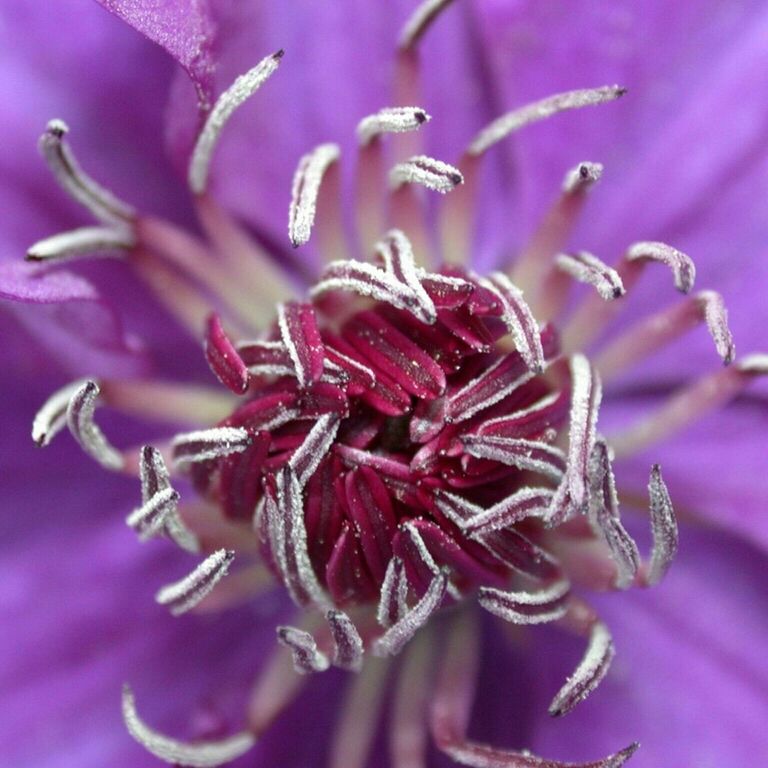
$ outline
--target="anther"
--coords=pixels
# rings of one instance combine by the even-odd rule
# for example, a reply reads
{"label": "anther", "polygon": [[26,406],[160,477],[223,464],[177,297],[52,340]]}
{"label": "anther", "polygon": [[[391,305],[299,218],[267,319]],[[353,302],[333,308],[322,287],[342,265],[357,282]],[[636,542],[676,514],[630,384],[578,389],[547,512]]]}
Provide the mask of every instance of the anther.
{"label": "anther", "polygon": [[562,188],[563,193],[567,195],[573,195],[586,192],[590,187],[599,181],[603,173],[604,167],[601,163],[583,162],[566,173],[563,181]]}
{"label": "anther", "polygon": [[279,642],[291,650],[294,667],[299,674],[308,674],[322,672],[329,668],[330,663],[326,655],[318,649],[316,641],[310,633],[293,627],[283,626],[277,628],[277,634]]}
{"label": "anther", "polygon": [[193,193],[200,195],[204,193],[206,189],[211,159],[222,130],[232,115],[246,100],[250,98],[277,69],[283,54],[281,50],[261,60],[253,69],[236,78],[232,85],[219,97],[210,113],[197,139],[188,167],[188,184]]}
{"label": "anther", "polygon": [[383,133],[401,133],[416,130],[432,118],[424,110],[418,107],[396,107],[392,108],[385,108],[376,113],[361,120],[357,127],[356,133],[361,146],[366,146]]}
{"label": "anther", "polygon": [[251,749],[256,742],[254,735],[245,731],[220,740],[194,743],[185,743],[157,732],[144,723],[137,713],[134,694],[129,685],[124,684],[122,694],[122,712],[125,725],[131,736],[149,752],[159,759],[171,764],[189,766],[193,768],[213,768],[236,759]]}
{"label": "anther", "polygon": [[137,532],[140,541],[145,541],[157,535],[164,529],[168,516],[176,513],[180,496],[175,489],[168,487],[157,492],[140,507],[132,512],[126,519],[126,524]]}
{"label": "anther", "polygon": [[135,210],[98,184],[82,171],[70,148],[64,139],[69,130],[68,126],[61,120],[51,120],[39,140],[39,148],[47,164],[62,188],[75,200],[84,206],[99,220],[107,224],[115,224],[123,228],[131,223],[135,216]]}
{"label": "anther", "polygon": [[245,394],[249,385],[249,371],[234,345],[225,332],[218,315],[213,314],[208,318],[204,350],[205,355],[211,369],[221,383],[234,393],[240,395]]}
{"label": "anther", "polygon": [[481,587],[477,600],[484,609],[508,622],[516,624],[539,624],[553,622],[563,617],[567,609],[567,599],[571,588],[567,581],[559,581],[537,592],[510,592],[490,587]]}
{"label": "anther", "polygon": [[666,265],[672,270],[675,287],[682,293],[688,293],[692,290],[695,280],[696,271],[694,262],[685,254],[669,245],[659,242],[639,242],[630,246],[627,251],[625,257],[628,262],[657,261]]}
{"label": "anther", "polygon": [[315,311],[311,304],[293,301],[278,305],[277,318],[282,340],[293,364],[294,372],[301,388],[320,379],[323,373],[325,353],[317,322]]}
{"label": "anther", "polygon": [[293,178],[292,195],[289,211],[289,223],[288,228],[290,241],[294,247],[299,247],[309,240],[315,217],[318,197],[323,177],[330,166],[339,159],[340,151],[338,145],[329,143],[321,145],[302,157]]}
{"label": "anther", "polygon": [[129,230],[109,227],[83,227],[46,238],[35,243],[27,249],[26,260],[31,261],[58,261],[87,254],[119,255],[133,247],[135,243],[134,235]]}
{"label": "anther", "polygon": [[159,604],[168,606],[172,615],[178,616],[192,609],[204,598],[210,593],[215,586],[226,574],[236,554],[230,550],[220,549],[213,553],[201,563],[189,574],[179,581],[164,587],[157,592],[155,599]]}
{"label": "anther", "polygon": [[334,643],[333,665],[340,668],[357,672],[362,668],[364,648],[362,639],[357,629],[347,614],[339,610],[331,609],[326,613]]}
{"label": "anther", "polygon": [[703,291],[697,297],[698,301],[703,308],[705,322],[715,344],[717,352],[725,365],[729,365],[735,357],[735,346],[732,335],[727,323],[727,312],[721,295],[713,291]]}
{"label": "anther", "polygon": [[210,429],[184,433],[175,437],[172,443],[174,458],[177,465],[200,462],[223,457],[233,453],[238,453],[244,451],[250,443],[250,435],[245,429],[234,427],[215,427]]}
{"label": "anther", "polygon": [[454,0],[423,0],[405,23],[399,38],[398,47],[401,52],[413,50],[431,25],[442,11],[448,7]]}
{"label": "anther", "polygon": [[491,147],[512,133],[527,125],[550,117],[562,111],[597,105],[617,99],[626,93],[626,89],[615,85],[591,89],[583,89],[566,92],[554,95],[512,111],[498,118],[477,134],[468,147],[468,154],[477,156],[484,153]]}
{"label": "anther", "polygon": [[618,272],[593,255],[585,251],[581,251],[573,254],[559,254],[556,258],[555,263],[556,267],[577,281],[589,284],[595,288],[602,299],[609,301],[619,298],[625,294],[625,288]]}
{"label": "anther", "polygon": [[289,464],[296,476],[299,486],[303,488],[318,468],[319,464],[328,454],[335,440],[341,421],[337,414],[330,413],[322,416],[318,419],[304,440],[291,457]]}
{"label": "anther", "polygon": [[676,518],[668,490],[661,474],[661,467],[656,463],[652,468],[649,483],[650,511],[653,541],[651,559],[646,578],[647,586],[653,586],[662,580],[676,554],[678,546],[678,530]]}
{"label": "anther", "polygon": [[380,656],[397,655],[412,638],[420,628],[424,626],[430,617],[440,605],[446,593],[448,582],[447,574],[443,571],[439,571],[432,579],[425,593],[413,608],[408,611],[398,621],[391,625],[383,635],[375,640],[373,646],[373,655]]}
{"label": "anther", "polygon": [[107,469],[118,470],[122,469],[124,465],[124,458],[121,453],[108,443],[104,435],[93,419],[100,391],[96,381],[86,381],[72,396],[67,407],[67,424],[70,431],[85,452]]}
{"label": "anther", "polygon": [[72,398],[87,383],[84,379],[70,383],[50,396],[34,417],[32,429],[32,439],[40,447],[47,446],[51,441],[67,424],[67,409]]}
{"label": "anther", "polygon": [[599,621],[592,626],[586,651],[580,663],[561,689],[554,698],[549,708],[549,714],[556,717],[566,714],[595,690],[608,672],[611,662],[615,654],[615,650],[609,630],[605,624]]}
{"label": "anther", "polygon": [[393,557],[388,564],[381,588],[377,612],[377,620],[380,625],[387,628],[401,620],[407,612],[407,604],[408,584],[403,561],[398,557]]}
{"label": "anther", "polygon": [[456,168],[446,163],[424,155],[418,155],[396,165],[390,170],[390,181],[393,188],[397,188],[405,184],[419,184],[439,193],[445,194],[464,182],[463,174]]}

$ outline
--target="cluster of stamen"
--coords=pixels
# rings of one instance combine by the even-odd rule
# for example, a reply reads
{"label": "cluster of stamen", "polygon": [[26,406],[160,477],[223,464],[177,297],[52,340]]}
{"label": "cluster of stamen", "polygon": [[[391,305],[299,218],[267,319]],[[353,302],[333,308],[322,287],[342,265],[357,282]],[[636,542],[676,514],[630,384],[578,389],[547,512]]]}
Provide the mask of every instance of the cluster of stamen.
{"label": "cluster of stamen", "polygon": [[[597,431],[603,383],[699,323],[705,323],[726,366],[734,360],[735,350],[721,296],[706,290],[636,325],[590,360],[581,352],[622,308],[622,300],[650,261],[667,265],[679,292],[691,292],[696,270],[688,256],[661,242],[635,243],[613,268],[589,252],[560,252],[587,192],[604,171],[599,163],[582,162],[566,174],[560,196],[514,268],[481,277],[449,257],[465,250],[479,158],[515,130],[562,111],[611,102],[626,91],[616,86],[561,93],[503,115],[477,134],[457,167],[418,153],[394,165],[387,176],[394,225],[375,245],[373,261],[354,260],[333,249],[304,298],[294,301],[259,251],[210,199],[205,190],[215,147],[227,119],[276,72],[284,53],[280,50],[237,79],[210,110],[191,155],[188,177],[203,224],[222,260],[211,260],[206,246],[169,225],[142,217],[83,173],[64,139],[67,129],[60,120],[49,123],[39,146],[61,186],[92,213],[100,224],[57,235],[32,245],[27,258],[51,261],[94,252],[126,255],[179,319],[204,335],[205,356],[227,396],[153,383],[80,380],[54,394],[35,417],[33,439],[44,446],[65,426],[88,454],[107,469],[140,473],[142,503],[126,519],[141,541],[163,536],[201,559],[187,576],[158,590],[155,600],[176,616],[206,605],[238,556],[256,552],[306,617],[276,630],[280,650],[254,693],[247,730],[220,741],[186,744],[154,731],[138,717],[131,688],[123,690],[123,712],[128,731],[152,753],[170,763],[211,767],[241,756],[299,689],[281,665],[286,653],[300,675],[323,672],[333,666],[366,676],[365,656],[406,655],[404,681],[396,697],[394,763],[412,765],[413,701],[425,700],[426,670],[429,646],[420,642],[434,613],[454,605],[428,721],[436,745],[460,764],[506,768],[565,765],[469,741],[466,732],[478,653],[471,603],[514,625],[558,624],[581,635],[587,646],[582,660],[551,701],[550,715],[562,716],[590,694],[606,675],[615,651],[608,627],[572,592],[567,562],[555,555],[588,529],[610,567],[610,587],[654,585],[663,577],[677,550],[677,523],[659,465],[652,466],[648,488],[653,546],[645,559],[621,521],[613,460],[676,430],[738,393],[753,376],[768,372],[766,356],[752,355],[684,390],[645,422],[608,440]],[[362,235],[380,220],[369,198],[374,171],[381,170],[383,136],[418,130],[432,118],[418,106],[384,108],[359,122]],[[294,248],[308,243],[340,152],[336,144],[322,144],[299,159],[287,225]],[[94,421],[101,403],[150,415],[160,410],[196,425],[158,447],[118,450]],[[440,225],[447,265],[429,271],[408,189],[415,184],[448,196]],[[407,22],[399,42],[400,68],[414,75],[416,44],[450,0],[426,0]],[[239,270],[254,270],[241,253],[260,259],[256,269],[279,295],[269,328],[252,321],[253,297],[244,294]],[[174,475],[187,475],[209,505],[207,523],[199,533],[171,482]],[[340,727],[334,766],[359,768],[366,756],[346,719]],[[562,313],[573,281],[594,289],[560,332],[552,321]],[[583,768],[618,768],[638,747],[634,745]],[[221,301],[221,314],[211,311],[198,283]],[[359,715],[370,732],[374,716],[363,707]],[[397,216],[405,211],[413,244]]]}

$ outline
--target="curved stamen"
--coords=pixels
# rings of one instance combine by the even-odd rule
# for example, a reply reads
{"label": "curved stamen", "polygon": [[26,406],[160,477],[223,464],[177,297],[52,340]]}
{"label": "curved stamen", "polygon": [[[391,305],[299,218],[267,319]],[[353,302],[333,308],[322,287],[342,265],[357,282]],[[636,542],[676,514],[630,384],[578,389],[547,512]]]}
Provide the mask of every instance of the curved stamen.
{"label": "curved stamen", "polygon": [[356,627],[347,614],[339,610],[331,609],[326,614],[334,643],[333,665],[351,671],[358,672],[362,669],[364,648],[362,639]]}
{"label": "curved stamen", "polygon": [[186,743],[164,735],[150,728],[138,715],[133,692],[129,685],[125,683],[122,694],[122,709],[124,722],[130,735],[154,756],[168,763],[187,766],[194,768],[213,768],[236,759],[250,750],[256,742],[254,735],[248,732],[242,732],[221,740],[195,743]]}
{"label": "curved stamen", "polygon": [[[686,254],[664,243],[658,242],[638,242],[629,247],[625,256],[626,261],[632,264],[649,261],[656,261],[666,265],[672,270],[675,287],[682,293],[689,293],[694,284],[696,272],[694,263]],[[625,283],[629,278],[625,276]]]}
{"label": "curved stamen", "polygon": [[550,117],[562,111],[597,105],[617,99],[626,93],[626,89],[615,85],[589,89],[581,89],[557,94],[514,110],[498,118],[477,134],[466,151],[471,155],[479,155],[485,153],[488,149],[514,132],[527,125]]}
{"label": "curved stamen", "polygon": [[398,557],[393,557],[388,564],[380,591],[380,598],[377,611],[377,621],[383,627],[388,628],[400,621],[408,611],[407,604],[408,584],[403,561]]}
{"label": "curved stamen", "polygon": [[755,354],[743,358],[727,368],[705,377],[673,394],[663,405],[635,425],[608,439],[617,457],[623,457],[640,451],[647,446],[665,439],[681,430],[707,413],[721,407],[745,389],[754,377],[768,374],[768,355]]}
{"label": "curved stamen", "polygon": [[508,622],[515,624],[537,624],[553,622],[563,617],[567,610],[567,600],[570,590],[570,584],[566,581],[560,581],[538,592],[510,592],[490,587],[481,587],[477,600],[484,609]]}
{"label": "curved stamen", "polygon": [[204,353],[211,369],[222,384],[236,394],[242,395],[248,390],[249,382],[249,371],[234,345],[225,332],[218,316],[214,313],[209,318],[204,346]]}
{"label": "curved stamen", "polygon": [[168,606],[172,615],[178,616],[192,609],[208,595],[219,581],[226,575],[230,565],[234,559],[235,553],[230,550],[221,549],[213,553],[195,568],[192,572],[182,579],[159,590],[156,595],[156,600],[159,604]]}
{"label": "curved stamen", "polygon": [[62,188],[75,200],[88,209],[99,220],[108,224],[115,224],[124,229],[133,221],[136,212],[133,208],[119,199],[83,172],[69,146],[64,139],[69,130],[68,126],[61,120],[54,119],[49,122],[39,141],[39,148],[47,164]]}
{"label": "curved stamen", "polygon": [[51,441],[67,424],[67,410],[70,402],[76,393],[87,384],[87,380],[79,380],[64,386],[49,397],[34,417],[32,428],[32,439],[40,447],[47,446]]}
{"label": "curved stamen", "polygon": [[581,251],[573,254],[561,254],[556,257],[555,264],[557,268],[577,281],[592,285],[597,291],[601,298],[607,301],[615,300],[626,293],[621,278],[617,272],[592,254],[585,251]]}
{"label": "curved stamen", "polygon": [[390,170],[390,182],[394,189],[406,184],[419,184],[441,194],[445,194],[464,182],[463,174],[456,168],[446,163],[424,155],[416,155],[404,162],[396,165]]}
{"label": "curved stamen", "polygon": [[132,232],[110,227],[83,227],[46,238],[35,243],[29,247],[25,258],[29,261],[58,261],[78,256],[97,254],[104,256],[112,256],[119,255],[133,247],[135,243],[135,238]]}
{"label": "curved stamen", "polygon": [[236,78],[230,87],[219,97],[210,113],[198,137],[190,159],[188,170],[188,184],[193,193],[199,195],[203,193],[207,185],[210,164],[212,156],[222,130],[234,112],[261,87],[266,80],[276,71],[284,52],[280,50],[275,53],[262,59],[254,68]]}
{"label": "curved stamen", "polygon": [[380,111],[361,120],[357,127],[356,132],[360,144],[364,147],[383,133],[398,133],[416,130],[432,118],[424,110],[418,107],[394,107],[381,109]]}
{"label": "curved stamen", "polygon": [[238,453],[246,450],[251,441],[251,437],[247,430],[236,427],[214,427],[214,428],[186,433],[174,437],[172,444],[175,462],[179,467],[189,463],[195,463],[223,457],[233,453]]}
{"label": "curved stamen", "polygon": [[327,656],[318,649],[317,644],[311,633],[290,626],[281,626],[276,629],[279,642],[289,648],[292,655],[294,667],[297,673],[304,675],[326,671],[331,666]]}
{"label": "curved stamen", "polygon": [[645,579],[646,585],[653,586],[662,580],[676,554],[678,546],[678,529],[675,515],[668,490],[661,474],[661,467],[656,463],[652,468],[649,483],[650,510],[653,541],[651,559]]}
{"label": "curved stamen", "polygon": [[699,324],[705,322],[715,344],[716,350],[725,365],[730,364],[735,356],[735,347],[732,336],[727,324],[727,313],[721,296],[713,291],[703,291],[698,294],[646,318],[623,333],[596,355],[594,363],[604,381],[610,380],[638,364],[658,350],[663,348]]}
{"label": "curved stamen", "polygon": [[94,420],[94,414],[100,392],[98,384],[94,381],[86,381],[72,396],[68,404],[66,417],[68,426],[70,431],[85,452],[107,469],[118,470],[124,468],[125,462],[124,456],[110,444]]}
{"label": "curved stamen", "polygon": [[338,144],[322,144],[301,158],[293,179],[292,195],[289,212],[289,237],[293,246],[298,247],[308,242],[314,222],[321,182],[328,168],[339,159],[340,152]]}
{"label": "curved stamen", "polygon": [[586,651],[580,663],[554,698],[549,708],[549,714],[556,717],[564,715],[585,699],[596,689],[607,673],[615,653],[611,635],[606,625],[598,620],[593,626],[591,630]]}

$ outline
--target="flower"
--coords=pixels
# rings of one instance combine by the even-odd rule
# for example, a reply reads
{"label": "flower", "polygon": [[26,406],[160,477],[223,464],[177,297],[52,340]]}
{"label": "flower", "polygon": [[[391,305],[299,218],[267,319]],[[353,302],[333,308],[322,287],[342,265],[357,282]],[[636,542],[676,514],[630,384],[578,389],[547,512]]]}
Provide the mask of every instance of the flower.
{"label": "flower", "polygon": [[[312,481],[316,451],[328,452],[333,438],[338,455],[349,463],[343,474],[345,489],[330,497],[332,501],[345,497],[350,510],[344,513],[360,532],[363,556],[370,572],[375,569],[376,547],[390,544],[394,552],[398,534],[391,530],[392,542],[382,541],[358,527],[368,521],[360,514],[359,498],[367,494],[380,502],[376,506],[382,512],[389,503],[418,508],[418,515],[404,515],[400,505],[402,559],[412,591],[410,620],[400,616],[402,605],[392,602],[395,632],[380,631],[378,650],[394,650],[404,639],[403,626],[411,630],[424,614],[435,610],[449,584],[457,599],[472,599],[478,591],[484,606],[515,620],[531,599],[513,596],[487,584],[493,577],[487,568],[479,575],[444,557],[445,548],[461,540],[461,556],[479,561],[474,544],[490,545],[482,535],[494,532],[497,524],[509,534],[517,531],[516,510],[508,501],[530,502],[531,489],[555,491],[555,505],[548,496],[543,507],[541,497],[536,508],[551,524],[582,507],[588,495],[599,503],[590,509],[592,522],[612,553],[613,559],[591,552],[595,537],[589,533],[554,524],[551,535],[534,524],[531,533],[547,552],[552,550],[572,577],[581,574],[588,581],[656,580],[674,549],[668,503],[658,472],[652,476],[652,507],[657,535],[651,565],[639,567],[636,550],[614,511],[610,461],[604,445],[594,434],[589,414],[581,414],[582,408],[594,412],[599,400],[597,380],[584,356],[573,355],[570,370],[548,367],[549,379],[541,375],[546,357],[553,355],[551,333],[539,337],[526,303],[503,276],[480,277],[483,273],[421,273],[411,259],[409,240],[401,233],[408,230],[417,252],[423,254],[425,239],[413,216],[409,184],[418,181],[447,192],[448,216],[444,216],[447,243],[460,253],[467,251],[456,246],[468,240],[463,220],[474,195],[459,197],[475,178],[471,161],[456,170],[426,156],[396,165],[393,180],[406,183],[394,196],[393,215],[402,228],[385,237],[378,249],[383,266],[378,268],[349,261],[323,269],[319,282],[314,283],[315,304],[285,302],[278,311],[279,320],[273,337],[234,347],[216,316],[208,324],[208,359],[220,380],[241,394],[248,387],[245,406],[224,406],[238,408],[222,426],[176,439],[176,457],[180,464],[193,464],[196,484],[235,520],[246,506],[263,498],[264,545],[275,562],[274,569],[300,602],[328,589],[335,604],[366,602],[368,586],[353,579],[348,553],[336,560],[347,566],[334,571],[334,578],[326,571],[323,584],[312,583],[322,564],[330,566],[332,557],[321,548],[326,543],[317,537],[318,552],[308,548],[312,569],[290,566],[290,560],[303,556],[295,524],[289,536],[279,524],[289,525],[285,513],[295,509],[294,501],[303,492],[293,486]],[[66,388],[48,402],[37,417],[35,437],[46,443],[57,426],[61,426],[66,411],[71,431],[86,449],[107,466],[131,466],[132,461],[143,473],[144,504],[129,520],[143,536],[158,532],[160,524],[180,543],[194,547],[184,523],[198,533],[204,547],[215,550],[191,575],[157,594],[160,602],[179,612],[191,607],[231,562],[226,538],[234,532],[229,527],[216,525],[200,531],[200,525],[211,517],[191,518],[191,510],[182,510],[183,520],[177,517],[177,493],[169,486],[161,454],[149,448],[138,453],[114,450],[92,418],[98,395],[107,403],[143,413],[153,412],[183,422],[186,416],[194,426],[201,426],[205,405],[214,423],[221,400],[210,395],[195,399],[198,392],[187,392],[186,400],[179,390],[122,381],[115,361],[130,370],[136,363],[136,344],[113,340],[120,337],[116,322],[87,346],[103,355],[96,360],[106,374],[100,381],[101,392],[93,382]],[[60,256],[67,250],[95,246],[117,248],[131,252],[128,259],[161,295],[182,322],[199,326],[216,298],[219,309],[229,313],[225,326],[251,322],[254,311],[272,315],[271,303],[254,307],[253,291],[264,290],[270,277],[277,278],[269,260],[261,260],[257,280],[227,279],[222,273],[228,268],[239,278],[242,261],[214,270],[197,250],[197,243],[166,223],[135,214],[98,189],[87,190],[82,177],[72,173],[71,156],[64,142],[65,128],[59,123],[51,123],[42,140],[53,169],[60,169],[65,185],[74,179],[76,192],[86,189],[86,203],[104,222],[99,228],[47,239],[31,247],[36,258]],[[558,258],[558,271],[537,275],[542,263],[530,257],[521,261],[528,271],[529,291],[545,286],[534,303],[537,313],[554,316],[563,301],[561,272],[596,286],[606,297],[616,300],[638,269],[648,259],[670,263],[679,288],[690,288],[692,265],[678,250],[648,242],[631,248],[617,271],[581,252]],[[442,660],[455,677],[444,678],[433,699],[434,730],[441,746],[465,761],[478,761],[478,748],[463,746],[460,726],[460,702],[450,695],[449,684],[464,678],[465,687],[474,677],[471,674],[471,627],[465,614],[439,612],[432,621],[448,633],[448,655]],[[252,488],[252,475],[242,475],[242,460],[259,463],[268,440],[273,457],[277,440],[295,449],[297,433],[292,434],[288,425],[262,422],[251,432],[243,428],[243,410],[263,403],[263,375],[279,377],[265,385],[283,401],[300,392],[318,394],[319,403],[299,402],[300,408],[316,408],[319,420],[312,430],[299,430],[300,451],[278,459],[274,473],[264,473],[267,483]],[[676,425],[670,417],[677,416],[678,423],[699,415],[705,406],[714,405],[712,394],[730,394],[727,390],[741,386],[749,372],[765,365],[761,358],[745,358],[705,381],[706,385],[685,394],[665,417],[656,417],[650,430],[625,433],[625,439],[611,441],[619,449],[635,448],[650,436]],[[57,310],[64,302],[85,304],[99,322],[93,321],[93,331],[112,318],[90,285],[67,272],[45,272],[30,281],[19,267],[8,270],[17,298],[51,301]],[[297,176],[290,232],[293,243],[301,243],[310,233],[317,193],[328,190],[336,150],[324,144],[304,158]],[[364,749],[364,737],[374,725],[375,702],[365,695],[375,689],[376,661],[367,663],[346,711],[357,717],[342,716],[333,742],[347,761],[354,748]],[[734,355],[721,301],[715,294],[705,293],[684,302],[664,315],[670,334],[699,319],[705,320],[715,340],[717,350],[727,362]],[[408,744],[402,734],[411,735],[409,702],[420,698],[408,695],[418,690],[428,666],[419,655],[434,652],[435,640],[419,642],[417,635],[408,651],[394,710],[400,726],[393,731],[402,750]],[[420,429],[438,431],[435,440],[451,436],[452,444],[421,457],[426,463],[417,467],[424,476],[417,500],[399,498],[413,478],[406,478],[405,488],[398,488],[394,455],[413,449]],[[597,683],[611,653],[603,623],[585,622],[592,636],[587,662],[564,689],[554,709],[579,698]],[[653,333],[658,323],[624,337],[625,343],[602,352],[597,365],[604,372],[616,372],[663,340],[664,333]],[[210,196],[200,197],[198,210],[223,258],[237,259],[242,238]],[[471,479],[470,466],[482,471],[483,462],[495,462],[495,479],[505,490],[493,499],[482,499],[465,490],[463,494],[433,486],[429,482],[452,475]],[[288,697],[299,678],[286,676],[278,665],[273,672],[284,685],[277,685],[267,672],[251,707],[251,725],[258,716],[268,720],[279,708],[280,696]],[[238,750],[251,742],[248,734],[231,739],[232,724],[239,722],[237,714],[222,717],[223,703],[202,710],[206,717],[194,727],[196,737],[225,737],[226,750]],[[600,172],[596,164],[580,163],[569,178],[552,214],[567,224],[586,188]],[[336,640],[336,662],[355,667],[359,661],[358,638],[346,614],[329,614],[332,637]],[[315,649],[311,637],[287,626],[279,637],[294,651],[299,668],[322,667],[328,663],[328,654]],[[605,308],[594,300],[564,327],[564,341],[573,345],[607,321]],[[205,101],[209,73],[205,55],[198,47],[192,53],[175,38],[161,40],[187,67],[198,86],[198,94]],[[240,621],[216,620],[215,630],[233,638],[224,655],[235,658],[239,675],[245,674],[249,655],[243,645],[243,624],[249,620],[241,614]],[[418,398],[406,431],[398,418],[410,409],[402,401],[397,409],[397,388],[389,386],[388,397],[376,399],[364,379],[371,369],[385,382],[388,375],[401,389],[409,387],[406,399]],[[316,314],[313,306],[323,307],[321,296],[336,287],[372,296],[377,302],[365,316],[358,314],[346,293],[337,308]],[[166,757],[186,748],[168,744],[146,730],[137,718],[129,691],[124,697],[126,719],[132,733]],[[375,132],[381,127],[426,123],[426,113],[421,110],[378,113],[367,122]],[[516,405],[500,399],[503,408],[493,421],[483,418],[473,424],[476,434],[449,435],[451,423],[470,419],[498,404],[495,400],[511,394],[521,399]],[[538,617],[561,616],[563,588],[558,579],[543,583],[549,586],[537,595],[546,597]],[[618,90],[587,91],[543,103],[538,111],[570,106],[619,94]],[[396,559],[391,571],[382,559],[373,590],[397,597],[396,583],[403,580]],[[212,145],[201,139],[193,156],[191,185],[200,194]],[[371,433],[358,448],[333,431],[353,426],[348,412],[354,410]],[[499,394],[499,381],[466,369],[477,358],[497,373],[504,369],[510,386],[517,385],[510,393]],[[523,416],[518,411],[533,402],[533,414],[546,422],[521,438],[504,432],[531,417],[531,409]],[[155,256],[176,260],[207,292],[204,296],[179,278],[178,272],[162,268]],[[463,345],[429,336],[438,306],[444,315],[439,319]],[[121,600],[121,617],[135,631],[136,621],[129,621],[134,610],[124,602],[131,589],[110,588],[112,599]],[[320,331],[328,333],[327,323],[335,319],[341,324],[339,334],[354,348],[339,348],[340,341],[317,338]],[[269,57],[251,73],[250,86],[258,84],[276,67],[277,58]],[[509,469],[508,464],[551,478],[550,484],[521,484],[520,473]],[[93,491],[95,501],[103,504],[104,488],[88,483],[77,487],[81,503]],[[448,398],[447,416],[427,406],[446,389],[454,397]],[[233,545],[248,557],[248,528],[237,528]],[[627,399],[617,397],[614,406],[619,428],[626,426]],[[413,374],[398,368],[397,359],[417,357],[422,364]],[[59,353],[71,353],[73,340],[53,335],[53,345]],[[510,332],[518,352],[512,353],[500,346],[503,331]],[[367,224],[376,211],[362,195],[361,218]],[[318,227],[327,226],[337,221],[323,212],[323,200],[319,200]],[[427,334],[428,341],[402,351],[410,335]],[[239,575],[246,584],[248,574],[234,574],[223,580],[207,604]],[[492,214],[495,198],[488,205],[480,195],[480,221]],[[66,313],[56,313],[60,335],[71,329]],[[716,557],[724,559],[722,549],[739,551],[739,546],[723,537]],[[334,256],[339,256],[338,232],[318,230],[317,235],[337,238],[331,250]],[[364,334],[379,330],[383,343],[366,345]],[[239,99],[237,92],[220,102],[220,115]],[[583,732],[591,742],[600,731],[588,720]],[[539,236],[556,234],[551,218]],[[340,683],[332,678],[321,689],[325,695]],[[476,528],[481,542],[472,541],[465,525]],[[558,437],[569,450],[563,457],[553,441]],[[677,620],[688,619],[689,609],[673,611]],[[336,365],[329,367],[330,380],[323,381],[326,360]],[[481,712],[486,704],[484,686],[478,700]],[[50,343],[54,328],[46,326],[43,335]],[[144,25],[146,18],[132,16],[126,9],[131,21]],[[531,117],[531,112],[515,113],[515,121]],[[180,703],[175,697],[166,699],[169,710]],[[192,16],[191,25],[205,25],[205,19]],[[435,530],[439,512],[449,518]],[[571,400],[570,415],[557,409]],[[554,668],[560,663],[561,654],[549,658]],[[431,355],[449,370],[430,364]],[[154,27],[143,29],[156,38],[159,30]],[[450,566],[447,574],[431,561]],[[246,287],[250,301],[242,301],[242,289]],[[376,423],[376,414],[384,414],[384,425]],[[470,333],[481,335],[473,348]],[[183,143],[183,126],[174,134]],[[493,493],[484,484],[477,493]],[[585,756],[595,757],[593,748],[584,750]],[[382,141],[374,141],[374,152],[380,150]],[[464,311],[472,295],[472,312]],[[220,670],[212,682],[220,687]],[[338,313],[350,313],[343,324]],[[699,541],[703,552],[707,552],[707,541]],[[499,132],[480,134],[497,139]],[[451,190],[461,179],[468,184]],[[200,28],[188,39],[197,41]],[[386,512],[380,527],[387,528]],[[370,716],[369,729],[361,725]],[[326,328],[317,327],[324,316]],[[75,316],[82,327],[83,314]],[[482,150],[485,140],[474,144]],[[681,464],[687,470],[691,458]],[[565,482],[559,481],[565,466]],[[302,266],[294,260],[296,273]],[[472,250],[483,250],[476,242]],[[200,750],[192,750],[200,761]],[[323,354],[317,352],[322,340]]]}

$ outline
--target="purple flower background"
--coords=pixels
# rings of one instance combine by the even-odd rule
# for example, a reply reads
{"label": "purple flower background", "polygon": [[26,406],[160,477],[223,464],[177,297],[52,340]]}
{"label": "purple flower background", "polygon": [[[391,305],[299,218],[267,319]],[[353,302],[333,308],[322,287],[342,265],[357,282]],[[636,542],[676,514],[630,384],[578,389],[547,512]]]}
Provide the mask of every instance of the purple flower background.
{"label": "purple flower background", "polygon": [[[63,198],[36,152],[35,141],[49,118],[61,117],[71,125],[73,146],[88,172],[142,210],[194,227],[181,172],[197,117],[187,72],[208,98],[273,49],[287,49],[281,72],[228,125],[213,166],[213,194],[230,210],[283,244],[291,177],[299,156],[321,141],[338,141],[348,162],[354,157],[354,126],[360,118],[390,103],[392,53],[398,30],[415,2],[219,2],[210,15],[201,0],[103,0],[155,43],[88,0],[62,0],[54,5],[8,0],[0,10],[0,79],[5,105],[0,115],[0,293],[1,385],[0,478],[5,509],[0,523],[1,739],[5,766],[156,766],[123,729],[119,707],[120,684],[131,680],[148,721],[183,737],[223,724],[238,726],[249,683],[262,664],[283,604],[266,598],[216,617],[170,618],[152,599],[156,587],[185,573],[189,560],[162,543],[139,547],[123,520],[138,498],[138,481],[104,474],[64,436],[41,454],[28,438],[33,413],[54,389],[82,374],[138,375],[150,369],[167,378],[210,382],[200,350],[148,296],[125,264],[112,261],[57,270],[35,281],[21,258],[32,241],[88,222],[83,212]],[[430,32],[423,47],[425,106],[434,118],[426,133],[429,154],[452,161],[475,131],[504,110],[564,89],[619,82],[631,90],[620,103],[568,115],[522,131],[488,161],[476,261],[486,265],[521,246],[553,197],[565,170],[582,160],[602,161],[607,167],[572,241],[612,262],[633,239],[663,239],[692,255],[698,267],[698,284],[723,293],[740,354],[765,350],[768,272],[768,3],[553,2],[478,0],[456,3]],[[679,557],[665,583],[649,593],[609,594],[596,602],[614,633],[618,653],[612,672],[597,693],[561,722],[548,721],[546,703],[578,659],[579,643],[544,629],[528,647],[514,647],[488,632],[472,736],[562,759],[590,759],[640,740],[632,766],[735,766],[768,763],[768,678],[763,649],[768,639],[767,390],[764,383],[675,439],[616,466],[620,484],[643,493],[649,463],[659,460],[684,523]],[[327,751],[342,674],[319,678],[239,765],[313,765]],[[621,421],[637,414],[684,377],[715,369],[717,362],[704,330],[656,356],[624,382],[630,394],[606,402],[606,417]],[[636,288],[622,325],[657,305],[660,282],[647,278]],[[148,434],[122,418],[103,419],[122,446]]]}

